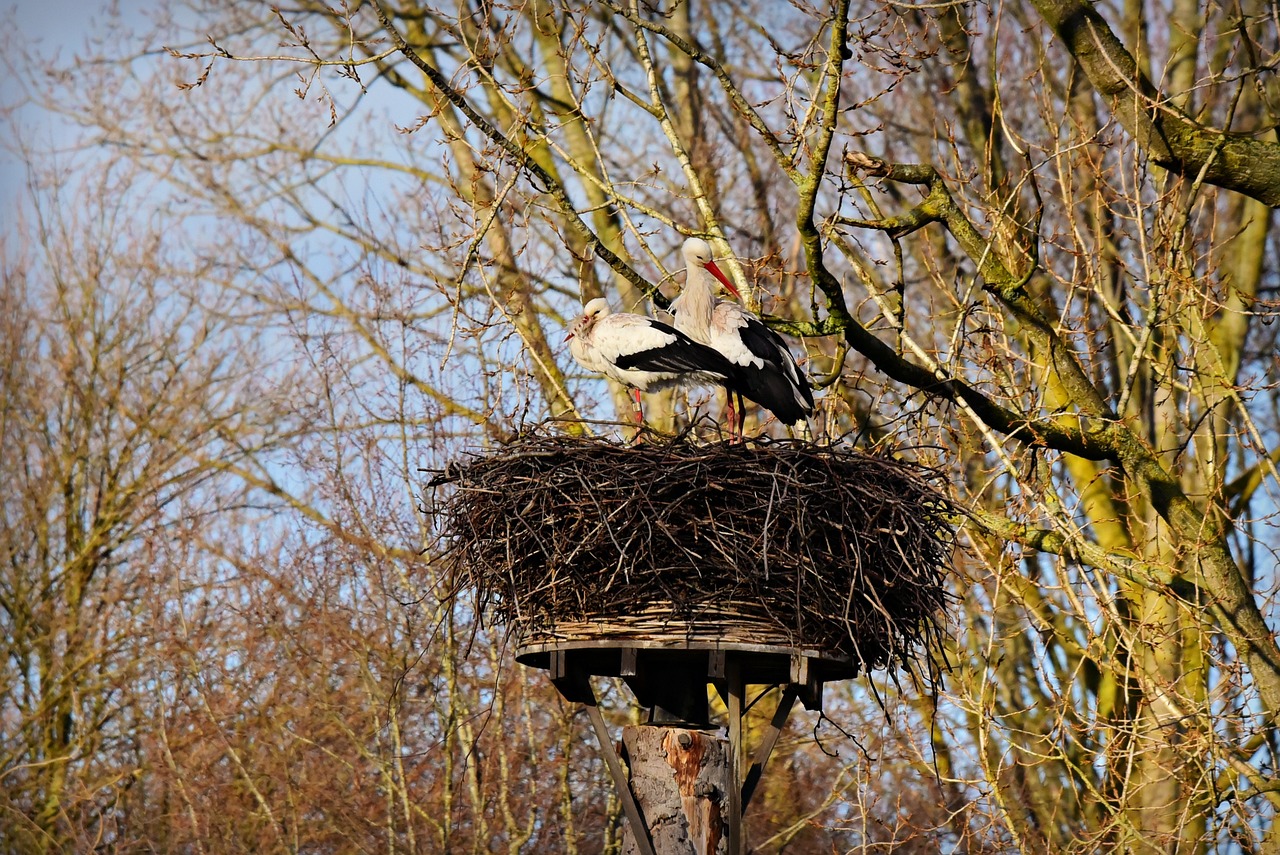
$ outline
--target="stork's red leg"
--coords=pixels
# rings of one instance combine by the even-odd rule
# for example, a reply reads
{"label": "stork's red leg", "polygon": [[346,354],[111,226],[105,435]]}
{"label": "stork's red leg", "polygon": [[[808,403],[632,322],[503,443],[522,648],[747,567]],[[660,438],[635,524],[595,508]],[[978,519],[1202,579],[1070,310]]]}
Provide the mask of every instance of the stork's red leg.
{"label": "stork's red leg", "polygon": [[638,424],[643,424],[643,416],[641,400],[641,394],[639,389],[633,389],[632,394],[634,401],[634,410],[636,422]]}

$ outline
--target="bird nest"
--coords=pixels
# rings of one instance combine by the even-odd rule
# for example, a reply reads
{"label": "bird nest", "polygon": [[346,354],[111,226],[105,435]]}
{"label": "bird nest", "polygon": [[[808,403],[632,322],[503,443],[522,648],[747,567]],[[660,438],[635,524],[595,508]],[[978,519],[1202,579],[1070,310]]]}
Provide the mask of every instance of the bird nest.
{"label": "bird nest", "polygon": [[437,491],[434,512],[445,559],[456,571],[458,584],[476,590],[482,614],[516,629],[523,643],[571,639],[694,639],[796,647],[848,658],[863,669],[906,664],[939,637],[938,618],[947,599],[944,583],[952,548],[954,507],[930,484],[932,474],[918,466],[841,447],[797,441],[758,440],[739,445],[699,445],[683,440],[627,446],[597,439],[526,435],[490,454],[450,465],[429,482]]}

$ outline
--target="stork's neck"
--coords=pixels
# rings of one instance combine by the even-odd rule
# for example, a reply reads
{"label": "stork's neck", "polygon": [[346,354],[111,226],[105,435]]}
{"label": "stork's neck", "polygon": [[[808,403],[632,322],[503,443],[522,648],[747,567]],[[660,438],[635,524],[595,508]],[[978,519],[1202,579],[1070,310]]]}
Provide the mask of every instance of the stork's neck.
{"label": "stork's neck", "polygon": [[692,264],[687,267],[687,276],[684,289],[680,297],[679,308],[675,318],[675,326],[696,341],[706,344],[710,341],[710,330],[714,307],[716,302],[715,290],[716,282],[713,276],[701,265]]}

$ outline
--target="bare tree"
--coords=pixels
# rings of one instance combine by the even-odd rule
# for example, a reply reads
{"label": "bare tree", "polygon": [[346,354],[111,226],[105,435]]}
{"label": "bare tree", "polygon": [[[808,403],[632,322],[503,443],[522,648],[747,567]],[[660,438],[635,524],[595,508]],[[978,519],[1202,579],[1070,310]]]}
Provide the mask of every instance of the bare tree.
{"label": "bare tree", "polygon": [[[606,0],[600,4],[299,4],[277,11],[257,2],[196,6],[188,27],[150,35],[128,63],[82,62],[43,101],[167,188],[169,211],[200,214],[218,233],[185,249],[207,289],[236,307],[220,316],[271,339],[290,364],[288,456],[232,456],[224,470],[272,501],[272,535],[255,542],[228,516],[226,568],[191,581],[220,593],[186,615],[168,659],[185,690],[168,705],[146,778],[185,808],[147,819],[150,838],[296,848],[351,839],[397,848],[609,849],[617,810],[593,789],[603,777],[545,686],[512,673],[500,643],[436,573],[417,471],[545,417],[603,416],[626,405],[620,393],[576,374],[556,343],[582,299],[606,294],[619,307],[661,309],[678,286],[676,250],[684,234],[706,234],[776,328],[801,338],[808,371],[827,385],[818,431],[905,453],[944,468],[967,515],[948,689],[937,706],[889,682],[849,691],[828,714],[862,739],[865,756],[840,736],[841,764],[804,740],[779,771],[804,797],[771,800],[752,837],[777,852],[818,828],[848,848],[888,845],[1058,852],[1072,847],[1251,852],[1268,841],[1277,798],[1273,729],[1280,703],[1280,652],[1274,636],[1278,431],[1272,205],[1279,195],[1273,62],[1280,36],[1267,8],[1174,2],[1116,7],[1056,3],[786,6],[708,2],[659,5]],[[377,798],[348,813],[322,800],[317,780],[379,780]],[[556,787],[531,794],[511,784],[535,756],[557,769]],[[220,623],[228,590],[257,603],[233,629]],[[235,643],[256,654],[214,670],[207,652]],[[308,755],[312,785],[290,790],[294,750]],[[242,811],[218,813],[213,793],[238,795]],[[546,816],[564,818],[553,843]],[[305,664],[297,650],[327,651]]]}
{"label": "bare tree", "polygon": [[220,299],[206,306],[182,282],[197,272],[174,265],[155,233],[140,233],[129,203],[137,171],[121,165],[92,172],[79,183],[32,172],[33,219],[25,233],[12,233],[4,246],[4,355],[0,421],[6,452],[0,465],[6,488],[0,537],[0,612],[4,640],[0,708],[5,725],[0,751],[4,820],[17,849],[39,851],[90,847],[110,838],[116,812],[141,771],[135,738],[151,712],[135,692],[148,680],[149,640],[141,630],[152,578],[145,557],[154,545],[196,518],[219,515],[247,502],[243,481],[226,477],[227,468],[253,456],[287,427],[254,377],[255,350],[241,329],[219,315]]}

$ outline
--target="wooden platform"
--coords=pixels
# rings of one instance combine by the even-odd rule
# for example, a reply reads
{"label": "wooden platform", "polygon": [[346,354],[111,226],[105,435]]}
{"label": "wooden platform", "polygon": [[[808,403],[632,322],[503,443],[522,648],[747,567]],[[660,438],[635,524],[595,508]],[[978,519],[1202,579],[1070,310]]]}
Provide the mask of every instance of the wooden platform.
{"label": "wooden platform", "polygon": [[609,638],[522,642],[514,650],[518,663],[550,671],[551,679],[569,700],[577,700],[575,693],[593,676],[622,677],[640,704],[649,710],[650,723],[708,728],[707,684],[714,685],[727,704],[731,684],[791,686],[806,709],[821,710],[823,686],[828,682],[850,679],[859,673],[858,665],[849,658],[815,650],[779,645],[717,642],[679,635],[665,639],[650,638],[645,640]]}
{"label": "wooden platform", "polygon": [[704,677],[702,684],[725,678],[731,659],[740,670],[744,684],[797,684],[802,686],[854,678],[859,672],[858,664],[850,658],[815,650],[783,645],[727,642],[677,636],[666,639],[630,639],[608,638],[521,642],[515,649],[516,660],[524,665],[552,671],[552,679],[575,671],[592,676],[630,677],[656,670]]}

